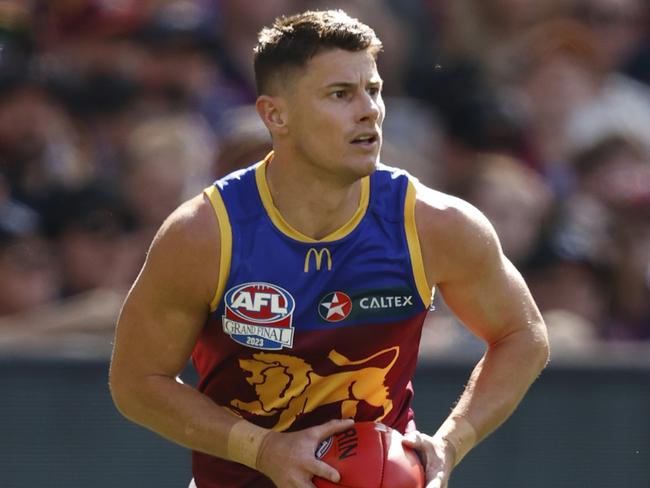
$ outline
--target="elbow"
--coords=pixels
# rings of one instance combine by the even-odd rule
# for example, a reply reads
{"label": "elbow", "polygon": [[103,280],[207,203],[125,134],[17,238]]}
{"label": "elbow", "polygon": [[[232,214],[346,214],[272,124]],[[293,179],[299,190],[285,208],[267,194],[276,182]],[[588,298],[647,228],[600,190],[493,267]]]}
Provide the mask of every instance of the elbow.
{"label": "elbow", "polygon": [[109,383],[108,381],[109,390],[113,403],[119,412],[125,415],[126,403],[126,396],[123,391],[120,380],[116,376],[112,371],[109,376]]}
{"label": "elbow", "polygon": [[113,368],[110,369],[108,385],[112,400],[117,410],[125,417],[132,420],[133,396],[130,392],[127,379],[122,374],[118,374]]}
{"label": "elbow", "polygon": [[524,326],[491,345],[497,349],[505,348],[512,358],[516,358],[517,363],[534,378],[540,374],[549,362],[550,356],[550,347],[546,327],[540,318],[540,321]]}
{"label": "elbow", "polygon": [[531,347],[530,356],[533,361],[537,366],[540,373],[546,367],[550,360],[550,345],[545,324],[541,320],[540,323],[532,330],[530,342]]}
{"label": "elbow", "polygon": [[539,346],[537,350],[537,354],[538,362],[537,362],[540,374],[545,368],[548,364],[550,360],[550,346],[547,340],[544,344]]}

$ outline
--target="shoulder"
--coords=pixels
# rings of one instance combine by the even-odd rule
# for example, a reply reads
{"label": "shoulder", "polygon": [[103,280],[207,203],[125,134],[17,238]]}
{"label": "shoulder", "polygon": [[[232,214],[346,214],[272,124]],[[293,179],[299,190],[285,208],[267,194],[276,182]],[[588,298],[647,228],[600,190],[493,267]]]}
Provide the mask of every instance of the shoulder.
{"label": "shoulder", "polygon": [[213,205],[205,194],[200,194],[182,204],[170,214],[168,218],[163,222],[154,239],[153,245],[169,247],[171,249],[196,251],[203,249],[209,250],[218,241],[219,233],[218,221]]}
{"label": "shoulder", "polygon": [[415,194],[415,214],[416,226],[428,277],[433,284],[448,280],[469,272],[476,272],[488,262],[498,261],[501,255],[501,247],[493,227],[483,213],[471,204],[461,199],[427,187],[414,180]]}
{"label": "shoulder", "polygon": [[492,233],[492,227],[482,212],[466,201],[448,194],[429,188],[413,179],[416,198],[415,205],[416,219],[418,219],[418,229],[422,228],[424,232],[434,232],[442,238],[451,234],[460,233],[462,237],[467,233],[474,236],[477,231],[481,235]]}
{"label": "shoulder", "polygon": [[206,195],[201,194],[180,205],[162,224],[152,242],[141,277],[148,277],[146,281],[155,286],[163,293],[165,289],[179,299],[190,294],[194,297],[203,297],[209,302],[216,287],[218,276],[220,253],[220,230],[214,208]]}

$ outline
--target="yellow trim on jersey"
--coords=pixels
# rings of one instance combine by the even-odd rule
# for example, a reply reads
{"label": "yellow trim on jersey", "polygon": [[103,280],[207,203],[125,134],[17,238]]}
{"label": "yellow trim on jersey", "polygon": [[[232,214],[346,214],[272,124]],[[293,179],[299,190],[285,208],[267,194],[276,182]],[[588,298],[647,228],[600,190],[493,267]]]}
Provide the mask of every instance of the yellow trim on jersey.
{"label": "yellow trim on jersey", "polygon": [[228,215],[220,193],[214,185],[205,189],[204,192],[209,199],[218,220],[220,232],[220,252],[219,275],[218,285],[210,305],[210,311],[216,310],[221,299],[229,276],[231,263],[232,251],[232,231]]}
{"label": "yellow trim on jersey", "polygon": [[404,212],[406,237],[413,270],[413,274],[418,291],[425,306],[428,307],[431,303],[433,295],[433,291],[427,281],[415,219],[415,213],[416,191],[413,181],[409,180],[406,194]]}
{"label": "yellow trim on jersey", "polygon": [[272,198],[266,179],[266,167],[272,159],[274,153],[270,153],[261,164],[256,167],[256,181],[259,193],[263,204],[273,224],[282,232],[288,236],[296,240],[309,243],[321,243],[334,241],[342,238],[348,235],[359,223],[365,214],[369,203],[370,185],[370,179],[368,176],[361,178],[361,191],[359,205],[351,219],[338,229],[331,233],[321,239],[315,239],[305,235],[291,226],[284,218],[274,204]]}

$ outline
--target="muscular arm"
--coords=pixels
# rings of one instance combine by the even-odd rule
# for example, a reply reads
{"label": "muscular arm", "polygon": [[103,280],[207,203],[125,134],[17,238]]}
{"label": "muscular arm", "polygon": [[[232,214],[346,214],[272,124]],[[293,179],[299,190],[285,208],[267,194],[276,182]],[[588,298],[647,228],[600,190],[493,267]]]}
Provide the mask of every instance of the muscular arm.
{"label": "muscular arm", "polygon": [[232,424],[238,419],[221,408],[196,390],[177,381],[177,377],[185,367],[209,311],[209,305],[217,286],[219,263],[219,232],[217,222],[209,203],[200,196],[183,205],[170,216],[160,229],[151,247],[144,265],[123,306],[118,322],[110,373],[110,387],[116,406],[126,417],[184,446],[220,457],[226,457],[227,435]]}
{"label": "muscular arm", "polygon": [[458,428],[454,422],[446,422],[436,435],[441,438],[451,438],[468,449],[498,427],[515,409],[548,360],[548,344],[545,325],[525,283],[519,273],[504,255],[492,226],[480,212],[465,202],[420,186],[416,206],[416,220],[427,278],[430,284],[437,286],[446,303],[467,328],[486,343],[486,352],[476,366],[464,391],[449,418],[458,420],[471,428]]}
{"label": "muscular arm", "polygon": [[311,479],[314,474],[335,482],[340,478],[336,471],[313,455],[320,441],[338,431],[348,427],[351,421],[337,420],[301,431],[284,434],[266,431],[241,420],[192,387],[183,384],[176,378],[186,366],[196,341],[205,323],[219,278],[220,238],[218,224],[210,203],[202,195],[183,205],[165,221],[154,240],[143,268],[128,295],[119,317],[110,371],[110,387],[115,404],[124,416],[180,445],[215,456],[244,463],[266,474],[279,487],[313,487]]}

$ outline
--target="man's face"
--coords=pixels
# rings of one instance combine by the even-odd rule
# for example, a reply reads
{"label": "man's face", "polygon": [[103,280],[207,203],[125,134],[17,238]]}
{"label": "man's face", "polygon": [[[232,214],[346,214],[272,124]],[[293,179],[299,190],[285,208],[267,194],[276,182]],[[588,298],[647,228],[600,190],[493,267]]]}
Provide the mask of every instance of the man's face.
{"label": "man's face", "polygon": [[371,173],[374,169],[378,160],[382,139],[381,128],[385,112],[384,103],[381,96],[382,81],[379,76],[374,58],[367,51],[355,52],[336,49],[321,53],[312,58],[304,69],[290,77],[286,92],[288,120],[286,142],[290,145],[292,154],[309,165],[313,165],[323,176],[329,175],[337,179],[353,180]]}

